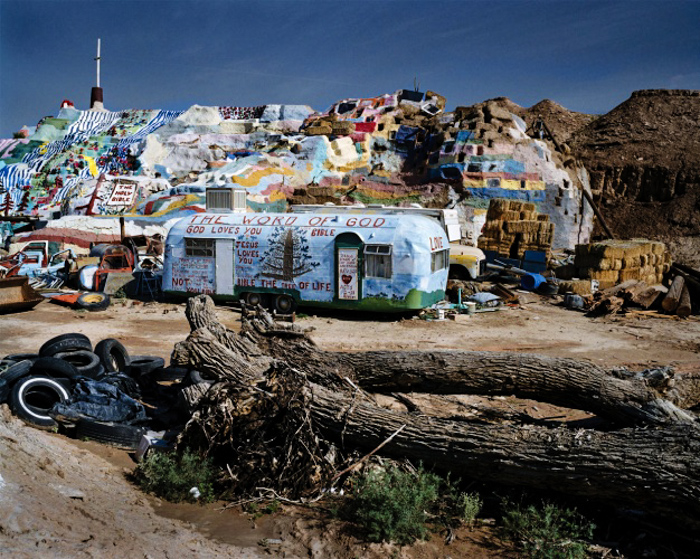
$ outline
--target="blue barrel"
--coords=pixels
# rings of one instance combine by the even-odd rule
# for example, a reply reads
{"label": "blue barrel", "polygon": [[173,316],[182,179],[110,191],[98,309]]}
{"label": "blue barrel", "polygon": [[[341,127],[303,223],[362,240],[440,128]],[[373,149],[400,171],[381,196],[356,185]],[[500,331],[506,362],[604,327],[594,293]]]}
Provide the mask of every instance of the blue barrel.
{"label": "blue barrel", "polygon": [[521,288],[532,291],[536,290],[542,283],[546,282],[546,278],[540,274],[533,273],[529,274],[524,274],[521,279]]}

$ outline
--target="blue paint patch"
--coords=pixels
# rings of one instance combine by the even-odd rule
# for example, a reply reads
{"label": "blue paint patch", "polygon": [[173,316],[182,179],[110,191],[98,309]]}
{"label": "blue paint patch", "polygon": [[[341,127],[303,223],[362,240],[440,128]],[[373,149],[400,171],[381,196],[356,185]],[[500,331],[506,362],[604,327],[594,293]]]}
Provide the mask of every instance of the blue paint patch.
{"label": "blue paint patch", "polygon": [[528,189],[514,190],[501,188],[487,187],[483,188],[467,188],[467,190],[473,198],[483,199],[502,198],[534,202],[541,202],[545,200],[546,196],[546,191],[542,190],[526,190]]}

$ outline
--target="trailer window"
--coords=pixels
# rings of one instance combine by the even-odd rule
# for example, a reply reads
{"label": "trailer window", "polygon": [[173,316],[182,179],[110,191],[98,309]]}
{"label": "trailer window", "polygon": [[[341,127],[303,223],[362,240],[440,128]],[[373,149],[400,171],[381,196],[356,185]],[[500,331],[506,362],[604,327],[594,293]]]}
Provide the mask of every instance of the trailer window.
{"label": "trailer window", "polygon": [[449,250],[442,250],[444,251],[432,252],[431,267],[432,273],[437,271],[448,267],[449,259]]}
{"label": "trailer window", "polygon": [[195,257],[215,257],[215,243],[214,239],[205,239],[185,238],[185,252],[186,256]]}
{"label": "trailer window", "polygon": [[364,250],[365,262],[365,277],[371,277],[390,278],[392,275],[392,249],[391,245],[366,245]]}

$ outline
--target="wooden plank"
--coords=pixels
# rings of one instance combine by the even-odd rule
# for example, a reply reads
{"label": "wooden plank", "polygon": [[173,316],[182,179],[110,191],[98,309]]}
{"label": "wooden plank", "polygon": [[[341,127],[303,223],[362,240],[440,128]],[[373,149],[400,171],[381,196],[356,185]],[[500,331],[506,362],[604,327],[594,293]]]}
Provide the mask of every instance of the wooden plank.
{"label": "wooden plank", "polygon": [[674,279],[668,292],[662,302],[662,306],[664,310],[670,313],[674,313],[679,304],[685,283],[684,279],[681,275],[677,275]]}

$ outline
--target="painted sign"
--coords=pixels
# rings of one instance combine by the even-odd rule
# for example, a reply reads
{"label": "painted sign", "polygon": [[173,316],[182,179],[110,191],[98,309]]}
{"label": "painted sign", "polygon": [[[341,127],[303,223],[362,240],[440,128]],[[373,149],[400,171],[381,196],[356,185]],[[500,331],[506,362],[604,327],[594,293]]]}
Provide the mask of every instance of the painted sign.
{"label": "painted sign", "polygon": [[174,259],[174,264],[172,270],[172,282],[173,288],[184,292],[213,294],[215,289],[215,259],[211,257],[186,257]]}
{"label": "painted sign", "polygon": [[107,202],[106,206],[132,206],[136,192],[137,185],[134,183],[117,183],[114,188]]}
{"label": "painted sign", "polygon": [[358,300],[358,277],[358,248],[338,248],[338,298],[341,300]]}

